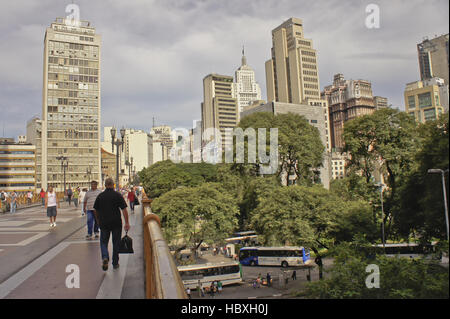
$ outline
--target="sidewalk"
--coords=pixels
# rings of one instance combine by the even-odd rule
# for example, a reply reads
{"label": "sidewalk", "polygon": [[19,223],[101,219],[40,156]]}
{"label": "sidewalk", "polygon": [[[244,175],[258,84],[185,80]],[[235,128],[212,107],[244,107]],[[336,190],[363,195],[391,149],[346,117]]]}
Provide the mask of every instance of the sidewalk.
{"label": "sidewalk", "polygon": [[[114,271],[111,266],[105,273],[101,268],[100,244],[98,239],[86,240],[86,216],[82,217],[79,210],[62,202],[61,208],[58,212],[57,228],[49,228],[45,213],[42,208],[30,208],[14,215],[0,215],[0,262],[2,266],[0,270],[0,298],[15,299],[55,299],[64,298],[87,299],[128,298],[144,298],[145,294],[144,283],[144,275],[141,248],[142,235],[139,235],[142,216],[142,206],[137,206],[135,214],[130,214],[130,222],[131,228],[129,234],[133,239],[135,255],[120,255],[120,268]],[[110,254],[112,249],[110,242]]]}

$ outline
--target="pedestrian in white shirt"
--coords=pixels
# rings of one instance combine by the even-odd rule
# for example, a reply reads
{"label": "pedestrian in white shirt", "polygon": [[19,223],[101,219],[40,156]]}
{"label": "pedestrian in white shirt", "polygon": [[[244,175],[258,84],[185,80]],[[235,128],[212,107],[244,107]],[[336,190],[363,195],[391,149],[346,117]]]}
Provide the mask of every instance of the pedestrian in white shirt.
{"label": "pedestrian in white shirt", "polygon": [[81,207],[81,214],[82,212],[81,216],[83,216],[87,213],[84,210],[84,199],[87,192],[87,189],[85,188],[83,188],[79,195],[79,203]]}
{"label": "pedestrian in white shirt", "polygon": [[56,192],[53,191],[53,187],[49,186],[45,199],[45,206],[47,211],[47,215],[50,219],[50,227],[56,227],[56,223],[57,207],[59,208],[59,201],[58,203]]}

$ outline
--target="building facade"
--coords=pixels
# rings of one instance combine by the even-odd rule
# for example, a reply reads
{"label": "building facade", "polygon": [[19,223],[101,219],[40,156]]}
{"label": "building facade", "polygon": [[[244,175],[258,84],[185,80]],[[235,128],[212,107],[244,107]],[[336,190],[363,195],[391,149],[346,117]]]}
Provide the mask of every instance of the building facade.
{"label": "building facade", "polygon": [[342,179],[346,177],[346,162],[348,158],[347,159],[346,153],[341,153],[333,152],[331,158],[331,177],[333,180],[336,179]]}
{"label": "building facade", "polygon": [[268,102],[276,101],[277,102],[299,104],[308,99],[320,99],[320,88],[317,58],[317,53],[313,46],[312,40],[304,38],[303,25],[302,20],[295,18],[290,18],[272,31],[272,58],[265,63],[266,74],[267,97]]}
{"label": "building facade", "polygon": [[202,105],[201,103],[202,123],[202,133],[203,143],[208,143],[215,137],[206,135],[205,132],[208,129],[215,129],[220,131],[222,149],[223,151],[226,144],[232,141],[225,141],[225,128],[235,128],[239,121],[238,111],[239,112],[237,100],[234,96],[233,85],[233,77],[229,76],[214,74],[210,74],[203,79],[203,89],[204,97]]}
{"label": "building facade", "polygon": [[412,82],[407,84],[404,92],[405,106],[405,111],[409,114],[414,117],[417,122],[424,123],[429,120],[434,120],[440,117],[441,114],[444,113],[444,108],[441,103],[441,87],[447,88],[447,93],[443,100],[447,102],[447,109],[448,107],[448,84],[446,87],[442,79],[437,78],[433,78],[428,80]]}
{"label": "building facade", "polygon": [[104,185],[106,178],[112,178],[115,182],[116,180],[116,155],[112,153],[107,151],[102,147],[101,150],[101,159],[102,179],[101,177],[102,184],[100,185]]}
{"label": "building facade", "polygon": [[436,37],[431,40],[427,38],[417,45],[420,75],[422,81],[435,77],[442,78],[445,84],[449,85],[449,33]]}
{"label": "building facade", "polygon": [[238,106],[238,116],[243,111],[244,107],[251,105],[255,101],[261,101],[261,90],[259,85],[255,79],[255,72],[251,67],[247,65],[247,61],[243,50],[242,62],[241,66],[236,70],[235,74],[234,93],[234,97],[236,98]]}
{"label": "building facade", "polygon": [[378,110],[384,108],[388,108],[388,99],[386,97],[376,96],[374,97],[374,101],[375,109]]}
{"label": "building facade", "polygon": [[61,163],[57,158],[61,156],[68,157],[68,166],[66,173],[67,186],[73,186],[89,187],[88,169],[91,179],[101,180],[101,157],[100,138],[101,98],[100,94],[101,86],[100,80],[101,76],[101,38],[88,21],[79,21],[75,24],[62,18],[57,18],[46,31],[44,42],[44,67],[42,111],[41,154],[40,170],[38,174],[38,187],[54,186],[59,191],[63,191],[63,173],[61,167]]}
{"label": "building facade", "polygon": [[333,84],[325,87],[321,97],[328,100],[332,149],[339,152],[343,150],[344,146],[343,134],[344,130],[344,123],[357,117],[373,113],[376,109],[370,81],[363,80],[345,80],[343,74],[336,74],[334,77]]}
{"label": "building facade", "polygon": [[0,138],[0,189],[8,192],[12,191],[19,192],[36,191],[36,146],[22,141],[18,143],[12,138]]}

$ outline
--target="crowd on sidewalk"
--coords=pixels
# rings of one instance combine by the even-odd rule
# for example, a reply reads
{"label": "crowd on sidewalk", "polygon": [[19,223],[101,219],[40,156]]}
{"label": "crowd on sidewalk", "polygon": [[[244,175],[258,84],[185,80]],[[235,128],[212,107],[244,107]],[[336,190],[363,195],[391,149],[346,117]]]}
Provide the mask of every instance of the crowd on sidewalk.
{"label": "crowd on sidewalk", "polygon": [[100,244],[102,260],[102,269],[106,271],[108,269],[109,257],[108,246],[109,238],[112,237],[113,246],[112,259],[112,263],[114,270],[119,267],[118,247],[122,236],[122,223],[121,212],[125,221],[124,229],[127,233],[130,228],[127,208],[129,205],[132,215],[134,212],[135,205],[140,205],[138,198],[142,191],[142,187],[137,187],[123,188],[118,191],[114,190],[114,182],[111,178],[107,178],[105,182],[105,189],[99,189],[97,181],[92,181],[90,189],[77,187],[72,189],[71,185],[63,194],[58,194],[50,185],[47,190],[41,189],[40,193],[27,192],[23,194],[19,194],[15,191],[9,192],[0,191],[1,203],[1,207],[5,206],[5,212],[9,211],[13,215],[16,211],[18,203],[26,203],[29,205],[33,203],[40,203],[45,210],[50,222],[50,228],[55,228],[57,215],[62,201],[66,201],[70,207],[73,204],[76,209],[80,208],[81,216],[86,216],[87,233],[86,240],[96,239],[100,239]]}
{"label": "crowd on sidewalk", "polygon": [[39,202],[39,194],[29,191],[24,192],[10,191],[0,190],[0,213],[8,213],[6,212],[15,213],[18,207],[26,207]]}

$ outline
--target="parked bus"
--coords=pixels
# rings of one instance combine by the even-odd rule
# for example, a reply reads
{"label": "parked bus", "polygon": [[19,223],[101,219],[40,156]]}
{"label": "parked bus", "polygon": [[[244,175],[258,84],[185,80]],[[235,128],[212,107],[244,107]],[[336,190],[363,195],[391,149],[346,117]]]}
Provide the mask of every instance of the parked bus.
{"label": "parked bus", "polygon": [[202,287],[206,288],[210,286],[213,281],[221,281],[223,285],[227,285],[242,282],[242,273],[241,268],[238,262],[223,262],[219,263],[211,263],[181,266],[177,267],[185,288],[196,289],[200,282]]}
{"label": "parked bus", "polygon": [[415,243],[400,243],[384,244],[385,248],[383,250],[383,244],[371,245],[376,248],[377,253],[384,254],[388,257],[393,257],[397,256],[399,257],[416,258],[435,253],[436,251],[435,247],[436,241],[431,244],[426,244],[426,245]]}
{"label": "parked bus", "polygon": [[257,265],[277,266],[281,266],[285,268],[289,266],[297,266],[310,263],[310,251],[302,247],[289,247],[245,247],[240,249],[239,254],[239,260],[242,265],[259,266]]}

